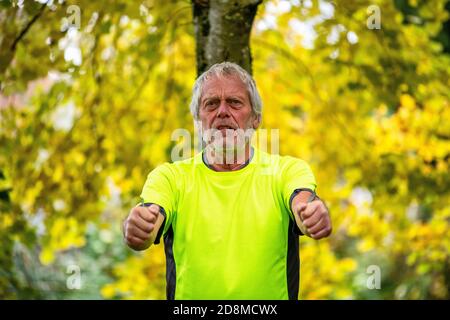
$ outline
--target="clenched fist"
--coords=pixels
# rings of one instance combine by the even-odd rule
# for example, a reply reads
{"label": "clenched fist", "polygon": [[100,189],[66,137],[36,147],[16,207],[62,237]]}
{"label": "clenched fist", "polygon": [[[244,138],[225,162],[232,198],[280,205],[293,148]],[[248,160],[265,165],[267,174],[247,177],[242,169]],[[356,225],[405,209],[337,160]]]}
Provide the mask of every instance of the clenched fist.
{"label": "clenched fist", "polygon": [[325,205],[321,200],[316,200],[308,203],[302,202],[297,203],[293,208],[294,214],[300,218],[299,228],[305,233],[314,239],[318,240],[322,238],[326,237],[330,235],[332,231],[331,220],[329,215],[328,210]]}
{"label": "clenched fist", "polygon": [[123,227],[124,238],[127,245],[134,250],[143,250],[148,248],[154,241],[158,230],[155,230],[155,226],[159,213],[159,206],[153,203],[150,207],[140,206],[133,208],[127,218],[124,222]]}

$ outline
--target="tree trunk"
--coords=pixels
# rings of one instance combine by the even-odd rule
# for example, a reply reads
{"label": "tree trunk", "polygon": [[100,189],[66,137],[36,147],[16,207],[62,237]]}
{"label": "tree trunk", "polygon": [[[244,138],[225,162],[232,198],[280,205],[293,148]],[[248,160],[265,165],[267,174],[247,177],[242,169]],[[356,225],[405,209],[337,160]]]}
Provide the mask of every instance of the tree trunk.
{"label": "tree trunk", "polygon": [[249,42],[252,25],[258,6],[263,0],[248,0],[244,1],[232,0],[193,0],[193,13],[196,43],[197,76],[206,70],[213,64],[225,61],[235,62],[245,69],[251,74],[252,70],[251,64],[252,60]]}

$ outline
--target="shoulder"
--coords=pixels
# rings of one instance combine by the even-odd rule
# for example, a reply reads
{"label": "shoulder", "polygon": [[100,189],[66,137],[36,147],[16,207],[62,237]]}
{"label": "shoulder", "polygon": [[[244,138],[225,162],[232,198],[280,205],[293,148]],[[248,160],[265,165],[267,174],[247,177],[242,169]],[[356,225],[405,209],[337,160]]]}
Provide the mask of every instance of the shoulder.
{"label": "shoulder", "polygon": [[197,166],[201,161],[201,152],[192,157],[185,159],[172,162],[165,162],[155,167],[152,172],[156,172],[176,177],[180,177],[182,175],[187,173]]}
{"label": "shoulder", "polygon": [[305,168],[309,168],[309,164],[303,159],[287,155],[285,156],[280,156],[280,162],[281,166],[285,168],[289,168],[293,166]]}

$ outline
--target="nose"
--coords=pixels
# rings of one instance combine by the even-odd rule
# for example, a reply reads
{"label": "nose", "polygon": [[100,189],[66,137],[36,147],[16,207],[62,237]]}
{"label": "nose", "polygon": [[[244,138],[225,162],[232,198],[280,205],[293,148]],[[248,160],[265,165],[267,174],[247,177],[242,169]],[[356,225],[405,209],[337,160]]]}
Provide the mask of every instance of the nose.
{"label": "nose", "polygon": [[223,100],[221,100],[218,110],[217,117],[221,118],[225,118],[230,116],[229,109],[229,107],[226,102],[224,98]]}

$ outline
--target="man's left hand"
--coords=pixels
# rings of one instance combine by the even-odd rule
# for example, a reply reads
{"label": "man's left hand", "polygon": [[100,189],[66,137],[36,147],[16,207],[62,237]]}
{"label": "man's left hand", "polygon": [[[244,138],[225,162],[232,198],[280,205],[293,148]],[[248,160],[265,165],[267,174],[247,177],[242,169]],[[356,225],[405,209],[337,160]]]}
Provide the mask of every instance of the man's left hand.
{"label": "man's left hand", "polygon": [[301,219],[303,225],[306,229],[308,235],[312,238],[318,240],[327,237],[331,234],[332,230],[331,220],[329,214],[328,210],[324,203],[320,200],[315,200],[308,203],[300,203],[297,207],[296,214],[298,214]]}

